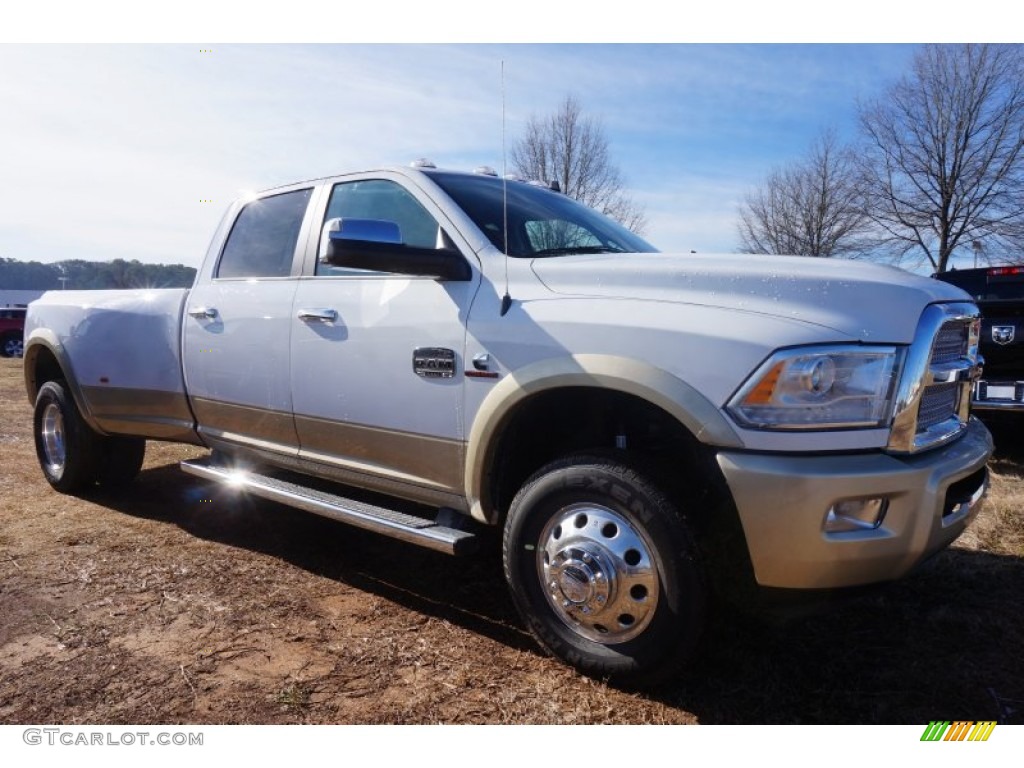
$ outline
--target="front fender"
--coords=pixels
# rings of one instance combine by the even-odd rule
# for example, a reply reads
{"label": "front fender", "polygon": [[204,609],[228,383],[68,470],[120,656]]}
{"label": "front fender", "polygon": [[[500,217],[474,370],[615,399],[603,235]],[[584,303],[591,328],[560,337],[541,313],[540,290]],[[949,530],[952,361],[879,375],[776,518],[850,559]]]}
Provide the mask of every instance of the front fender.
{"label": "front fender", "polygon": [[716,406],[693,387],[665,370],[641,361],[614,355],[584,354],[543,360],[528,365],[507,376],[495,386],[481,404],[474,418],[467,443],[465,471],[465,491],[473,517],[484,522],[493,522],[497,511],[486,507],[484,490],[498,440],[514,411],[534,395],[556,389],[572,387],[591,387],[620,392],[638,397],[658,407],[679,421],[702,443],[722,447],[741,448],[743,444],[733,428]]}

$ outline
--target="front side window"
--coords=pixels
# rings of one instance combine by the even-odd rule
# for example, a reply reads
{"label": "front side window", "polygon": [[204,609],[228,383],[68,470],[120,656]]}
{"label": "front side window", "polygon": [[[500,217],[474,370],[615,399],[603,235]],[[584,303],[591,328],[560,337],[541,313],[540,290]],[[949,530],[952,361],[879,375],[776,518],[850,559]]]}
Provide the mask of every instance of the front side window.
{"label": "front side window", "polygon": [[[397,183],[388,180],[372,179],[337,184],[333,189],[327,208],[324,221],[335,218],[366,219],[392,222],[398,225],[403,245],[423,248],[436,248],[439,240],[439,225],[432,215],[405,189]],[[326,265],[317,263],[317,275],[365,274],[365,271]]]}
{"label": "front side window", "polygon": [[218,278],[286,277],[290,274],[297,241],[312,189],[304,189],[258,199],[247,204],[238,215],[224,248],[217,273]]}

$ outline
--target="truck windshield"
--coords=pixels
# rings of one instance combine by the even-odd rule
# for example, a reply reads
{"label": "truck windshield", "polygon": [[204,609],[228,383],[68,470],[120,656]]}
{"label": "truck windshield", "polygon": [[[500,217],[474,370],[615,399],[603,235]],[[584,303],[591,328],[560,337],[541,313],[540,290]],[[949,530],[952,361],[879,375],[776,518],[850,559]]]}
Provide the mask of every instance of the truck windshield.
{"label": "truck windshield", "polygon": [[[508,256],[529,258],[587,253],[652,253],[658,250],[624,227],[594,210],[556,192],[520,181],[507,181]],[[497,249],[504,251],[505,247],[503,202],[506,187],[502,179],[491,176],[428,171],[429,177],[460,206]]]}

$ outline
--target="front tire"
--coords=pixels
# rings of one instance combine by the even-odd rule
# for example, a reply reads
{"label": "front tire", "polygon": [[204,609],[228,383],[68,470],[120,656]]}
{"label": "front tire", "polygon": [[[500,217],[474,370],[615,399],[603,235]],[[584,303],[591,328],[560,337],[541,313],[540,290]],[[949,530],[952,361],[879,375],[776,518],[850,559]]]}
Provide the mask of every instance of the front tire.
{"label": "front tire", "polygon": [[37,395],[34,412],[34,434],[37,456],[45,478],[54,489],[64,494],[75,494],[94,484],[97,475],[98,437],[83,419],[63,382],[49,381],[42,385]]}
{"label": "front tire", "polygon": [[629,466],[603,458],[580,456],[549,464],[532,477],[514,498],[506,523],[503,547],[505,573],[515,604],[529,629],[545,649],[584,674],[632,687],[645,687],[670,679],[692,654],[704,629],[706,592],[702,570],[686,519],[655,484]]}

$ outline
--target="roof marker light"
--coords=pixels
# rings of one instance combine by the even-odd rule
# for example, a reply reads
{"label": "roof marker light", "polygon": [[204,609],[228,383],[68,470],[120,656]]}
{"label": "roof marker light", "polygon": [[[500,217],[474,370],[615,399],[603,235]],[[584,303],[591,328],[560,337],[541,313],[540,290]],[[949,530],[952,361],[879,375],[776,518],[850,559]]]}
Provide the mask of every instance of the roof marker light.
{"label": "roof marker light", "polygon": [[561,189],[559,182],[556,180],[543,181],[538,179],[534,179],[527,182],[530,185],[539,187],[560,193]]}
{"label": "roof marker light", "polygon": [[417,168],[436,169],[437,166],[430,160],[422,157],[415,160],[410,163],[410,167]]}

